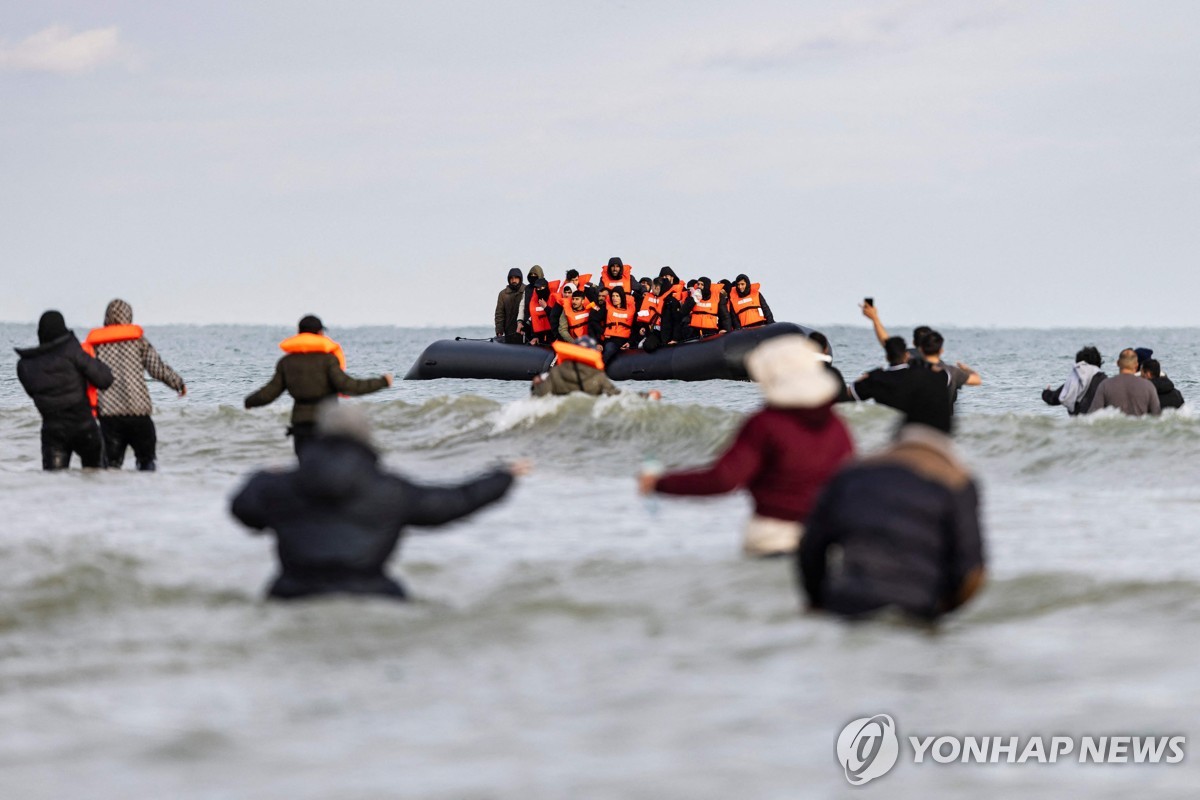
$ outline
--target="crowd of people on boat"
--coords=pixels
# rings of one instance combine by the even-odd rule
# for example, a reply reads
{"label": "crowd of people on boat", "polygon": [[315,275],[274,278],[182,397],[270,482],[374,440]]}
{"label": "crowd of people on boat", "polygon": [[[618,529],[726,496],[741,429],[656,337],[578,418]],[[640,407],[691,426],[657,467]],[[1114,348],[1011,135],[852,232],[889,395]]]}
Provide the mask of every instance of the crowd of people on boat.
{"label": "crowd of people on boat", "polygon": [[623,349],[638,348],[651,352],[663,346],[775,322],[774,316],[759,286],[745,274],[716,281],[706,276],[684,281],[668,265],[661,268],[657,277],[634,278],[633,269],[619,257],[612,257],[596,276],[570,268],[560,280],[547,280],[542,266],[534,265],[524,277],[516,267],[508,272],[508,284],[498,295],[495,314],[495,339],[507,343],[547,346],[557,342],[577,343],[585,335],[601,343],[605,362]]}

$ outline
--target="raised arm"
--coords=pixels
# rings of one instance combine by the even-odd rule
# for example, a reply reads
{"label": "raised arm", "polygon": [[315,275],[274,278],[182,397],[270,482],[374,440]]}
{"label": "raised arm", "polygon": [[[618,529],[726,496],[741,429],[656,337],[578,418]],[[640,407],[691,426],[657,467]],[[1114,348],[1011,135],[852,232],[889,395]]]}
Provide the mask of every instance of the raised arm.
{"label": "raised arm", "polygon": [[874,306],[864,303],[859,305],[863,315],[872,321],[875,334],[881,346],[890,338],[890,334],[884,326],[879,317],[878,311]]}
{"label": "raised arm", "polygon": [[178,393],[183,394],[186,390],[184,381],[171,367],[164,362],[151,343],[143,339],[143,366],[151,377],[165,384]]}

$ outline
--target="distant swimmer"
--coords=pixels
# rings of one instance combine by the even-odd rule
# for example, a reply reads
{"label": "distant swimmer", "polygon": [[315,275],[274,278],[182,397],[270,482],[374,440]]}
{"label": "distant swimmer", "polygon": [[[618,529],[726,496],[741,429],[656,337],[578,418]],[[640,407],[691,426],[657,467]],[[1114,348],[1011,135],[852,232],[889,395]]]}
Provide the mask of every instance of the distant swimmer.
{"label": "distant swimmer", "polygon": [[809,608],[852,618],[862,617],[891,608],[930,622],[970,601],[985,581],[984,556],[977,486],[955,452],[950,436],[950,415],[944,414],[940,419],[908,420],[890,447],[841,471],[821,494],[810,516],[797,561],[800,583]]}
{"label": "distant swimmer", "polygon": [[523,288],[521,271],[515,267],[508,271],[506,287],[499,292],[495,312],[495,334],[497,341],[512,344],[523,344],[522,304]]}
{"label": "distant swimmer", "polygon": [[[594,396],[617,395],[622,393],[606,375],[600,346],[591,336],[583,336],[573,343],[556,341],[553,346],[557,360],[554,366],[547,372],[537,376],[532,381],[531,392],[534,397],[565,395],[578,392]],[[656,400],[661,399],[661,393],[655,390],[640,395]]]}
{"label": "distant swimmer", "polygon": [[132,448],[138,471],[154,471],[156,467],[156,429],[151,416],[153,408],[143,375],[147,374],[169,387],[182,397],[187,391],[184,381],[160,356],[152,344],[144,337],[142,327],[133,324],[133,311],[129,302],[115,298],[107,305],[103,327],[91,330],[84,344],[93,347],[96,357],[110,368],[114,377],[112,385],[100,391],[98,397],[98,414],[104,442],[107,467],[118,469],[122,467],[127,449]]}
{"label": "distant swimmer", "polygon": [[776,322],[765,297],[760,293],[760,284],[751,282],[745,273],[737,275],[729,291],[729,299],[732,312],[732,323],[734,328],[751,328]]}
{"label": "distant swimmer", "polygon": [[386,566],[396,548],[406,526],[439,526],[463,517],[504,497],[516,477],[528,473],[529,466],[523,461],[455,486],[423,486],[381,469],[367,418],[362,408],[325,401],[318,412],[317,435],[300,455],[298,468],[286,472],[264,471],[253,475],[232,500],[231,513],[240,521],[254,530],[274,532],[280,571],[267,590],[268,597],[284,600],[333,594],[376,595],[403,601],[407,595],[402,585],[386,573]]}
{"label": "distant swimmer", "polygon": [[1168,377],[1162,374],[1160,362],[1155,359],[1149,357],[1141,364],[1141,376],[1153,383],[1159,398],[1160,406],[1163,410],[1182,407],[1185,401],[1181,392]]}
{"label": "distant swimmer", "polygon": [[1090,409],[1092,401],[1101,384],[1107,377],[1102,368],[1102,357],[1097,347],[1088,345],[1075,354],[1075,363],[1063,384],[1059,388],[1046,387],[1042,394],[1042,399],[1048,404],[1054,406],[1063,406],[1070,416],[1086,414]]}
{"label": "distant swimmer", "polygon": [[1102,381],[1089,407],[1089,413],[1110,407],[1118,408],[1123,414],[1131,416],[1158,415],[1162,412],[1158,393],[1153,383],[1138,374],[1138,358],[1135,350],[1128,348],[1121,351],[1116,363],[1120,374]]}
{"label": "distant swimmer", "polygon": [[293,397],[294,403],[288,435],[293,436],[295,452],[298,456],[314,435],[317,405],[327,398],[336,399],[337,395],[364,395],[391,386],[394,380],[391,374],[369,379],[355,379],[346,374],[344,356],[340,345],[325,335],[323,323],[317,316],[307,315],[300,320],[297,335],[285,339],[279,346],[287,354],[278,361],[272,379],[264,386],[245,398],[246,409],[269,405],[285,391]]}
{"label": "distant swimmer", "polygon": [[750,556],[771,556],[795,551],[804,533],[804,524],[822,487],[853,454],[853,444],[847,428],[831,408],[839,387],[818,358],[817,346],[801,335],[785,335],[768,340],[751,351],[746,358],[747,370],[763,391],[767,406],[745,421],[730,447],[711,467],[660,476],[644,472],[639,478],[639,490],[645,494],[653,492],[678,495],[718,495],[746,487],[753,496],[755,511],[744,532],[743,549]]}
{"label": "distant swimmer", "polygon": [[41,441],[43,469],[48,471],[68,469],[72,454],[78,454],[84,468],[104,467],[104,449],[102,436],[95,417],[96,391],[112,386],[114,378],[109,367],[86,352],[73,333],[67,328],[62,313],[51,309],[41,316],[37,329],[38,347],[18,349],[17,375],[22,386],[34,402],[42,418]]}

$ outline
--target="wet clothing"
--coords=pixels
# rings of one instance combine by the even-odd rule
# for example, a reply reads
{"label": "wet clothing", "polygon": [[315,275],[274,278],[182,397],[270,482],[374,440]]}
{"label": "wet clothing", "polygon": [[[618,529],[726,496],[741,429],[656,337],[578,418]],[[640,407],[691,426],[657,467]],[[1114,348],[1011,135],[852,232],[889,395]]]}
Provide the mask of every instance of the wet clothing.
{"label": "wet clothing", "polygon": [[1118,407],[1124,414],[1132,416],[1157,415],[1162,412],[1158,393],[1154,385],[1148,380],[1137,375],[1124,373],[1107,379],[1101,383],[1089,407],[1089,414],[1107,407]]}
{"label": "wet clothing", "polygon": [[544,376],[542,381],[531,388],[532,396],[566,395],[576,391],[595,396],[620,394],[620,390],[616,387],[603,371],[591,366],[574,361],[554,365]]}
{"label": "wet clothing", "polygon": [[72,453],[79,454],[84,467],[103,467],[103,449],[101,436],[88,397],[88,384],[103,390],[113,383],[113,375],[108,366],[85,353],[73,333],[54,330],[46,335],[59,334],[32,348],[16,348],[19,358],[17,372],[20,383],[33,400],[42,418],[41,440],[44,470],[67,469]]}
{"label": "wet clothing", "polygon": [[[924,619],[933,619],[960,605],[960,592],[970,574],[984,565],[977,485],[953,453],[949,437],[920,424],[903,427],[896,444],[883,453],[846,468],[829,483],[807,521],[806,531],[799,548],[798,569],[801,585],[811,607],[851,617],[893,607]],[[829,558],[831,549],[839,552],[837,560]]]}
{"label": "wet clothing", "polygon": [[1181,408],[1184,404],[1184,399],[1181,392],[1176,388],[1171,380],[1163,375],[1158,378],[1153,378],[1149,379],[1154,386],[1158,396],[1161,409],[1176,408]]}
{"label": "wet clothing", "polygon": [[[180,393],[184,388],[184,380],[163,361],[151,343],[144,338],[95,345],[96,358],[109,366],[115,379],[110,387],[99,392],[99,413],[101,417],[114,416],[150,415],[153,409],[144,377],[145,373]],[[134,312],[129,304],[122,300],[114,300],[107,307],[104,322],[105,326],[132,325]]]}
{"label": "wet clothing", "polygon": [[779,408],[767,407],[748,418],[726,452],[709,468],[663,475],[655,484],[655,491],[678,495],[708,495],[725,493],[743,487],[752,494],[756,515],[785,521],[804,522],[821,489],[853,452],[853,444],[844,424],[827,405],[812,409]]}
{"label": "wet clothing", "polygon": [[156,430],[152,417],[148,415],[128,415],[126,416],[100,416],[100,427],[103,438],[107,467],[118,469],[122,467],[127,449],[133,448],[136,466],[139,471],[156,471]]}
{"label": "wet clothing", "polygon": [[387,387],[387,380],[383,377],[356,379],[346,374],[341,368],[334,353],[295,353],[286,355],[277,362],[275,373],[267,384],[245,398],[245,408],[251,408],[269,405],[286,390],[295,400],[291,417],[292,424],[315,423],[317,407],[322,400],[335,397],[339,394],[354,396],[368,394]]}
{"label": "wet clothing", "polygon": [[[914,367],[907,363],[873,370],[847,387],[840,399],[860,402],[874,399],[877,403],[894,408],[908,416],[926,416],[925,422],[932,424],[932,418],[944,418],[948,421],[952,411],[945,373],[931,369],[928,365]],[[940,423],[934,427],[944,428]]]}
{"label": "wet clothing", "polygon": [[422,486],[382,470],[375,451],[350,438],[322,437],[307,445],[296,469],[285,472],[259,472],[249,479],[232,501],[231,512],[238,520],[258,531],[274,531],[280,570],[267,592],[271,598],[288,599],[333,593],[379,595],[404,600],[403,586],[384,572],[406,525],[438,526],[460,518],[503,497],[514,481],[508,472],[495,471],[457,486],[442,487]]}
{"label": "wet clothing", "polygon": [[1108,376],[1093,365],[1081,361],[1074,366],[1067,382],[1057,388],[1043,390],[1042,397],[1043,401],[1052,406],[1063,405],[1070,416],[1085,414],[1090,410],[1091,404],[1100,385]]}
{"label": "wet clothing", "polygon": [[[523,288],[520,284],[513,286],[510,282],[500,292],[498,296],[495,313],[495,335],[497,339],[509,343],[522,343],[522,338],[517,329],[518,323],[522,318],[522,306]],[[522,280],[523,276],[518,268],[509,269],[508,278]]]}

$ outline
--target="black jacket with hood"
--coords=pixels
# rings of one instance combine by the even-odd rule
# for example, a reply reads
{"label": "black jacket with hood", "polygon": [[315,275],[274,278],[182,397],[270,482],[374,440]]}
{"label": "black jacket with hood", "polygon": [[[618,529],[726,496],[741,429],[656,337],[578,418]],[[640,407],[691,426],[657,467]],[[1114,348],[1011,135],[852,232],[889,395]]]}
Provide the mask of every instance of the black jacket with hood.
{"label": "black jacket with hood", "polygon": [[16,348],[18,356],[17,373],[20,383],[33,400],[43,419],[43,427],[49,429],[74,430],[95,423],[87,393],[89,384],[101,389],[107,389],[113,382],[113,375],[109,367],[86,353],[73,333],[65,327],[60,314],[50,318],[50,312],[44,316],[38,330],[39,344],[36,348]]}
{"label": "black jacket with hood", "polygon": [[[676,340],[693,339],[700,335],[698,329],[690,327],[690,316],[695,306],[695,299],[689,296],[682,304],[680,325],[677,331]],[[728,304],[721,301],[718,305],[718,331],[731,331],[731,325]],[[702,299],[709,300],[714,292],[722,292],[720,284],[713,284],[708,278],[700,278]]]}
{"label": "black jacket with hood", "polygon": [[[747,285],[753,283],[745,273],[736,276],[730,288],[729,294],[730,308],[730,322],[734,329],[740,329],[742,326],[739,318],[736,312],[737,302],[741,297],[737,291],[737,283],[745,279]],[[763,315],[765,316],[767,324],[775,323],[775,319],[764,295],[760,291],[759,296],[759,301]]]}
{"label": "black jacket with hood", "polygon": [[1171,380],[1165,376],[1150,379],[1158,394],[1161,408],[1163,409],[1172,408],[1181,408],[1184,404],[1184,399],[1181,392],[1177,389]]}
{"label": "black jacket with hood", "polygon": [[238,520],[258,531],[271,530],[275,533],[280,570],[267,593],[274,598],[290,598],[329,593],[372,594],[404,599],[403,587],[385,573],[386,564],[394,552],[406,525],[438,526],[460,518],[503,497],[514,481],[510,473],[498,470],[456,486],[442,487],[422,486],[382,470],[374,450],[354,439],[341,437],[319,437],[301,453],[298,468],[287,472],[260,472],[252,476],[231,502],[231,512]]}

